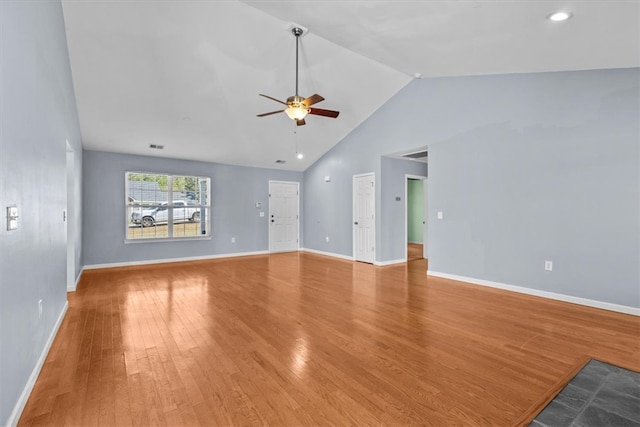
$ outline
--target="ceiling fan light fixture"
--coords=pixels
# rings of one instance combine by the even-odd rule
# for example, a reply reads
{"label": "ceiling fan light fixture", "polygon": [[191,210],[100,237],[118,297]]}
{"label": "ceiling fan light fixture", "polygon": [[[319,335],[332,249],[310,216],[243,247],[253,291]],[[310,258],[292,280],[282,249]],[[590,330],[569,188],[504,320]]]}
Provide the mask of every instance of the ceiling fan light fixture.
{"label": "ceiling fan light fixture", "polygon": [[547,19],[554,22],[560,22],[565,21],[571,18],[572,18],[573,14],[571,12],[565,11],[558,11],[547,15]]}
{"label": "ceiling fan light fixture", "polygon": [[309,111],[309,109],[302,105],[303,106],[289,106],[285,111],[289,118],[293,120],[300,120],[305,118]]}

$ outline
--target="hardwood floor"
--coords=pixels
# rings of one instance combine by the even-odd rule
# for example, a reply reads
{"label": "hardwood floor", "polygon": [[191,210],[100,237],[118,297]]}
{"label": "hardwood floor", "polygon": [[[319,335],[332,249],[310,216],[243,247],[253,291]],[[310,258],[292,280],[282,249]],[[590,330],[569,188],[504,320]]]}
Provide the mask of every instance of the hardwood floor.
{"label": "hardwood floor", "polygon": [[410,261],[416,260],[423,259],[423,245],[421,244],[409,243],[407,245],[407,260]]}
{"label": "hardwood floor", "polygon": [[69,309],[22,416],[19,425],[125,426],[130,425],[264,425],[287,426],[314,425],[512,425],[550,392],[565,375],[588,356],[640,371],[640,318],[426,276],[424,259],[390,267],[379,267],[304,253],[290,253],[239,258],[85,271],[76,292],[69,295]]}

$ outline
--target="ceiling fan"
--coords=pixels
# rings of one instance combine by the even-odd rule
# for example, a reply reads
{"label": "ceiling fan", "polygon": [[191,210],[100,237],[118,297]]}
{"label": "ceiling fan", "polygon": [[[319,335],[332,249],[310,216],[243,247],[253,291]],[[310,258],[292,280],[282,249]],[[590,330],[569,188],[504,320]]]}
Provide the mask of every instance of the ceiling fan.
{"label": "ceiling fan", "polygon": [[260,94],[259,95],[287,106],[287,109],[274,111],[257,115],[257,117],[262,117],[284,112],[292,119],[296,122],[297,126],[306,125],[305,118],[307,114],[317,115],[334,118],[338,117],[339,111],[313,108],[311,106],[324,100],[322,96],[315,94],[307,98],[304,98],[298,95],[298,53],[299,37],[303,34],[303,30],[299,27],[295,27],[291,30],[296,39],[296,68],[295,95],[288,97],[286,102],[281,101],[268,95]]}

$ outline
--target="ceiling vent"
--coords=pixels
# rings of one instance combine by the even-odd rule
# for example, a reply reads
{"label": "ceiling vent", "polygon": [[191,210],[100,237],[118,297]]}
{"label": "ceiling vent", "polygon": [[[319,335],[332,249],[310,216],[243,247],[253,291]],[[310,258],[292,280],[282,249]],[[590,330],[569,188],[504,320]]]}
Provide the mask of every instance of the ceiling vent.
{"label": "ceiling vent", "polygon": [[150,143],[149,148],[154,149],[160,150],[164,149],[164,146],[163,145],[151,144]]}
{"label": "ceiling vent", "polygon": [[287,162],[284,160],[278,159],[280,160],[276,160],[275,163],[280,164],[284,164]]}

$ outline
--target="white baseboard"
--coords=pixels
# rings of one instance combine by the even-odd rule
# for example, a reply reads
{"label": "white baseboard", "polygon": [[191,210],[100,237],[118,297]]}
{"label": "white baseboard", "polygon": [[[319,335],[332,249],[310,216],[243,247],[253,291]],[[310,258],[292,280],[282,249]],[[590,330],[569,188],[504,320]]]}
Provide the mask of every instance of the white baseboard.
{"label": "white baseboard", "polygon": [[65,301],[65,303],[50,335],[32,372],[16,404],[7,421],[7,426],[15,427],[18,422],[34,386],[55,338],[66,313],[68,308],[68,301]]}
{"label": "white baseboard", "polygon": [[[204,256],[176,258],[152,260],[124,262],[87,265],[83,267],[82,271],[96,269],[121,267],[136,266],[167,263],[204,260],[225,258],[269,254],[269,251],[256,251],[254,252],[246,252]],[[354,261],[353,257],[335,253],[322,251],[306,248],[302,248],[298,250],[321,255],[350,261]],[[384,266],[401,263],[405,263],[406,259],[393,260],[380,262],[375,262],[372,264],[379,266]],[[76,288],[80,279],[80,275],[76,283]],[[73,290],[68,289],[67,292],[75,291],[75,287]]]}
{"label": "white baseboard", "polygon": [[334,253],[321,251],[307,248],[302,248],[302,252],[303,251],[320,255],[343,259],[344,260],[353,261],[353,257],[343,255]]}
{"label": "white baseboard", "polygon": [[375,260],[374,265],[379,266],[386,266],[403,263],[405,263],[408,261],[405,259],[395,259],[397,260],[381,261],[376,261]]}
{"label": "white baseboard", "polygon": [[473,278],[455,275],[428,270],[427,275],[459,281],[477,285],[485,286],[531,295],[592,307],[631,315],[640,316],[640,308],[626,306],[589,299],[539,290],[480,279]]}
{"label": "white baseboard", "polygon": [[75,292],[82,276],[83,270],[84,272],[84,267],[82,267],[79,273],[73,286],[74,287],[67,287],[67,292]]}
{"label": "white baseboard", "polygon": [[[327,256],[341,259],[350,261],[354,261],[354,257],[334,253],[321,251],[307,248],[301,249],[306,252]],[[405,263],[408,261],[405,259],[396,259],[398,260],[380,261],[374,261],[372,265],[379,266],[385,266],[403,263]]]}
{"label": "white baseboard", "polygon": [[134,266],[180,262],[189,261],[195,261],[215,259],[236,257],[269,254],[269,251],[256,251],[252,252],[229,253],[225,254],[203,256],[161,259],[138,261],[111,263],[101,264],[85,265],[82,270],[87,270],[107,268]]}

